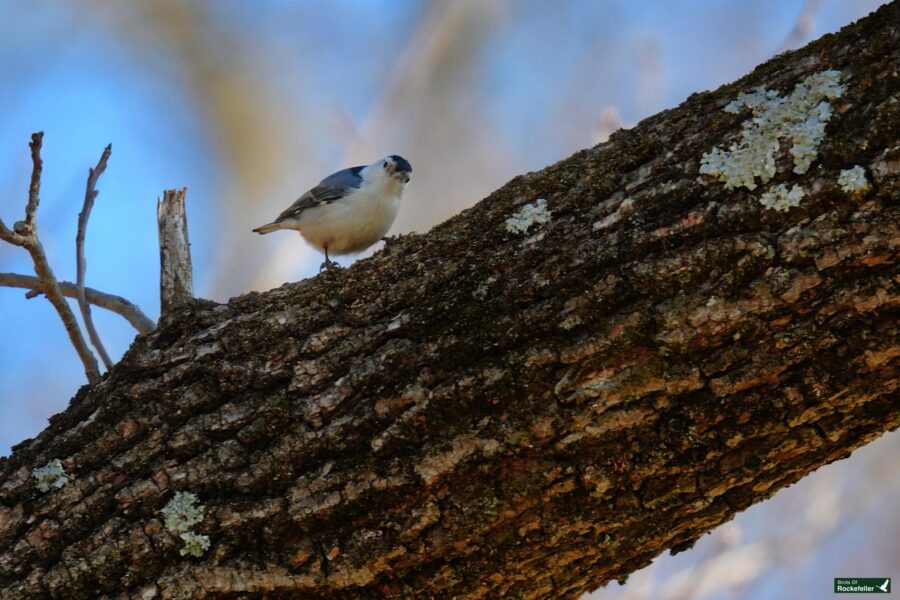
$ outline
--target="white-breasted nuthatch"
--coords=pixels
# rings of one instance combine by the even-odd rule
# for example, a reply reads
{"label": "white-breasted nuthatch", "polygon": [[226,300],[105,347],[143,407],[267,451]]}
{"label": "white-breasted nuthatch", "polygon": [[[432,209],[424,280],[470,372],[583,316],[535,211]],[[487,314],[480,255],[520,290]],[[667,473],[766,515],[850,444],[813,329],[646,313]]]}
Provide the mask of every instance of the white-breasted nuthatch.
{"label": "white-breasted nuthatch", "polygon": [[342,255],[362,251],[380,240],[389,230],[398,212],[401,197],[412,172],[411,164],[401,156],[391,155],[369,165],[344,169],[329,176],[303,195],[272,222],[252,230],[264,234],[281,229],[296,229],[307,242],[324,253],[326,259],[321,268],[337,266],[328,255]]}

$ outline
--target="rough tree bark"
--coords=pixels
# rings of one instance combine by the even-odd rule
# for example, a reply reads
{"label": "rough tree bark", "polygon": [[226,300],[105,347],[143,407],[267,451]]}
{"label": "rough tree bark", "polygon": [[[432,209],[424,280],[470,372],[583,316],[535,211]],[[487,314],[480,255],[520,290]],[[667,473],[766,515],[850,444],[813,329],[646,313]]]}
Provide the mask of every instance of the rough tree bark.
{"label": "rough tree bark", "polygon": [[[442,598],[568,598],[627,575],[666,549],[678,550],[743,509],[897,426],[897,242],[900,163],[898,82],[900,5],[895,2],[851,27],[768,63],[734,84],[703,94],[544,170],[516,178],[473,208],[424,235],[403,236],[372,259],[262,294],[250,293],[223,305],[192,300],[162,320],[156,332],[142,336],[99,384],[84,388],[38,438],[21,443],[0,465],[0,581],[3,598],[165,597]],[[787,95],[803,78],[826,69],[839,70],[845,87],[809,173],[795,175],[782,147],[775,180],[803,185],[806,196],[783,212],[764,207],[759,191],[733,190],[698,172],[701,155],[736,139],[749,114],[722,111],[739,93],[763,85]],[[204,517],[191,530],[212,544],[197,557],[179,554],[186,542],[167,528],[161,512],[177,491],[195,493]],[[41,493],[31,470],[59,459],[70,480]],[[864,165],[871,188],[850,194],[837,184],[841,169]],[[545,198],[550,220],[534,219],[526,234],[513,232],[526,203],[539,215]]]}

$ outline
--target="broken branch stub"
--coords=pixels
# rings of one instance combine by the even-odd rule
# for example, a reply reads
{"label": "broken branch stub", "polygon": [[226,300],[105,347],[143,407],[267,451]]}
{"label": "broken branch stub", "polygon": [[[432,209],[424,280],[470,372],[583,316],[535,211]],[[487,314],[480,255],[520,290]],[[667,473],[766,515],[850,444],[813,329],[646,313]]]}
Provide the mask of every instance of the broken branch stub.
{"label": "broken branch stub", "polygon": [[179,190],[165,190],[162,199],[158,200],[157,210],[160,251],[160,274],[161,316],[167,315],[178,305],[192,298],[192,268],[185,207],[186,188]]}

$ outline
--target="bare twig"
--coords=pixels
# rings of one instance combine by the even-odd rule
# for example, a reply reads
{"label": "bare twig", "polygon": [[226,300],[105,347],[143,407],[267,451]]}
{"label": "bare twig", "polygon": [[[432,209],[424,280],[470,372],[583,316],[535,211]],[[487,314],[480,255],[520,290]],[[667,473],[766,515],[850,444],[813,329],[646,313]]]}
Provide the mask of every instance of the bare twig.
{"label": "bare twig", "polygon": [[192,298],[192,269],[185,208],[186,188],[179,190],[165,190],[162,199],[158,200],[157,210],[160,251],[160,269],[161,317],[167,316],[174,307]]}
{"label": "bare twig", "polygon": [[40,180],[42,169],[42,160],[40,154],[42,144],[43,132],[33,133],[30,145],[33,164],[25,221],[16,222],[12,233],[0,222],[0,238],[16,245],[25,247],[31,255],[35,272],[48,299],[57,311],[82,362],[89,382],[96,383],[100,377],[97,361],[84,339],[74,314],[64,298],[54,274],[48,262],[41,243],[36,233],[36,211],[39,203]]}
{"label": "bare twig", "polygon": [[17,231],[26,236],[34,233],[36,229],[35,222],[35,216],[39,203],[39,194],[43,163],[40,153],[42,145],[43,132],[37,132],[32,134],[30,145],[33,167],[29,188],[28,203],[27,201],[24,227],[24,231]]}
{"label": "bare twig", "polygon": [[89,169],[84,200],[83,208],[79,215],[76,239],[76,285],[77,299],[82,317],[91,342],[107,369],[111,368],[113,364],[97,332],[92,319],[90,305],[85,296],[85,280],[86,261],[84,257],[84,245],[87,225],[94,201],[98,193],[95,188],[97,181],[106,168],[111,151],[111,144],[106,146],[95,168]]}
{"label": "bare twig", "polygon": [[[151,333],[155,328],[154,322],[143,313],[140,308],[123,297],[99,291],[85,286],[84,291],[86,299],[89,303],[115,313],[123,317],[140,333]],[[31,290],[26,294],[26,298],[33,298],[43,293],[40,280],[34,276],[11,273],[0,273],[0,287],[8,287]],[[70,298],[77,298],[76,284],[65,281],[57,281],[58,285],[63,296]]]}

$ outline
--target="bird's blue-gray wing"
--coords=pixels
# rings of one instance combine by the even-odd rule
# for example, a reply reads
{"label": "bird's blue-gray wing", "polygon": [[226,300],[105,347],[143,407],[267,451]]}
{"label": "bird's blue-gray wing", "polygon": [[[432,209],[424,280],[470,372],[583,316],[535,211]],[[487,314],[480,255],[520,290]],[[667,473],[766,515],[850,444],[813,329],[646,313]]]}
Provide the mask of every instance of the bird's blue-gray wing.
{"label": "bird's blue-gray wing", "polygon": [[303,211],[313,207],[330,203],[341,198],[351,191],[360,187],[362,180],[360,173],[364,167],[360,166],[341,170],[325,178],[317,185],[302,196],[278,216],[275,222],[298,216]]}

